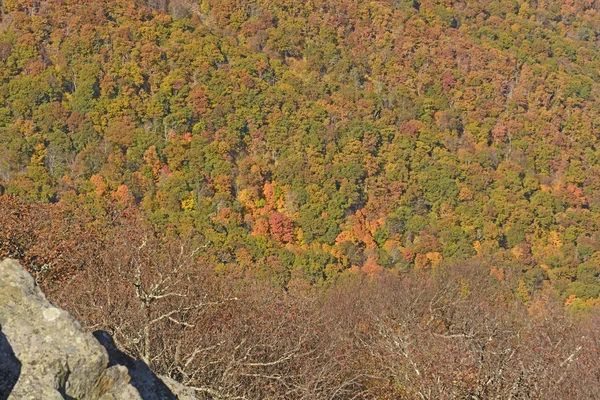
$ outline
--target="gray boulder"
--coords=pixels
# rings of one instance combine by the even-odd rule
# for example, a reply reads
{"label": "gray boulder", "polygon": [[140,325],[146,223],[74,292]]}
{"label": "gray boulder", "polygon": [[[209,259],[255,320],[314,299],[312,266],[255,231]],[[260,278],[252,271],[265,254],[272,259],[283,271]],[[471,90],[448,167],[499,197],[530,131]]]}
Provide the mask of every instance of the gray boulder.
{"label": "gray boulder", "polygon": [[0,265],[0,399],[19,400],[32,399],[45,399],[134,400],[142,398],[139,393],[130,383],[130,377],[126,367],[121,365],[108,366],[109,358],[106,349],[69,314],[51,304],[35,284],[30,274],[16,260],[5,260]]}

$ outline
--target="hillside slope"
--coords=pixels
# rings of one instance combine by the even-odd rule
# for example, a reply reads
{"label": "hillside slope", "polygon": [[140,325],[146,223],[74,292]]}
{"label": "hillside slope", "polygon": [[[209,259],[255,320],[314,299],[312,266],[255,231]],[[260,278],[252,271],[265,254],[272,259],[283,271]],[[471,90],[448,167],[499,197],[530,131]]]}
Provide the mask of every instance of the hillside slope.
{"label": "hillside slope", "polygon": [[364,1],[320,0],[297,2],[283,0],[172,2],[100,1],[3,1],[0,28],[0,183],[8,194],[30,201],[67,204],[103,224],[127,207],[138,207],[159,230],[175,237],[188,238],[207,248],[206,259],[220,274],[267,279],[280,287],[327,284],[348,271],[400,273],[474,260],[498,274],[515,276],[514,289],[521,302],[528,303],[541,290],[552,288],[561,300],[577,311],[595,304],[600,293],[600,155],[598,147],[600,54],[599,49],[600,16],[595,1]]}

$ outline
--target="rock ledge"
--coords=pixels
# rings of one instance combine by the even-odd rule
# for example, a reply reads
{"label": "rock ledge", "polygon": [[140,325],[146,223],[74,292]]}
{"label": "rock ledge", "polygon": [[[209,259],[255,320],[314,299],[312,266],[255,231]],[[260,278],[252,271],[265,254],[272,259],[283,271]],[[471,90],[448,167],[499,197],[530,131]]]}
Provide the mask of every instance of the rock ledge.
{"label": "rock ledge", "polygon": [[[93,335],[85,330],[70,314],[50,303],[34,282],[33,278],[17,261],[8,259],[0,263],[0,400],[52,399],[118,400],[195,399],[195,395],[177,396],[142,362],[134,359],[117,350],[109,335],[105,333]],[[136,385],[132,378],[142,380],[145,385]],[[113,360],[116,354],[128,363]],[[103,338],[103,344],[96,339]]]}

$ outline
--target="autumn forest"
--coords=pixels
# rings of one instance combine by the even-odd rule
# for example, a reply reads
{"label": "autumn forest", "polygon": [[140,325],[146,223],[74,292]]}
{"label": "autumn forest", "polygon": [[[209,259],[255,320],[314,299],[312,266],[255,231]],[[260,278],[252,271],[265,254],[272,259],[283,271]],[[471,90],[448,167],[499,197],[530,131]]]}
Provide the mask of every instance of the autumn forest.
{"label": "autumn forest", "polygon": [[0,5],[0,256],[21,259],[52,301],[69,310],[90,330],[105,329],[123,348],[155,370],[189,386],[205,399],[600,399],[600,3],[596,0],[144,0],[1,0]]}

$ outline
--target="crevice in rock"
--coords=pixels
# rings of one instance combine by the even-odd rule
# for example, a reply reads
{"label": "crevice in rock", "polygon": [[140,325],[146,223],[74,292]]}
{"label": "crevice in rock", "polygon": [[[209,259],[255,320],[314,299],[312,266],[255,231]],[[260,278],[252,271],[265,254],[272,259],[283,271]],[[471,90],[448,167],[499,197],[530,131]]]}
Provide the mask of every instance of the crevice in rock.
{"label": "crevice in rock", "polygon": [[67,388],[66,387],[68,381],[71,374],[71,370],[69,369],[68,362],[67,363],[67,370],[62,381],[58,390],[59,392],[65,400],[77,400],[66,393]]}

